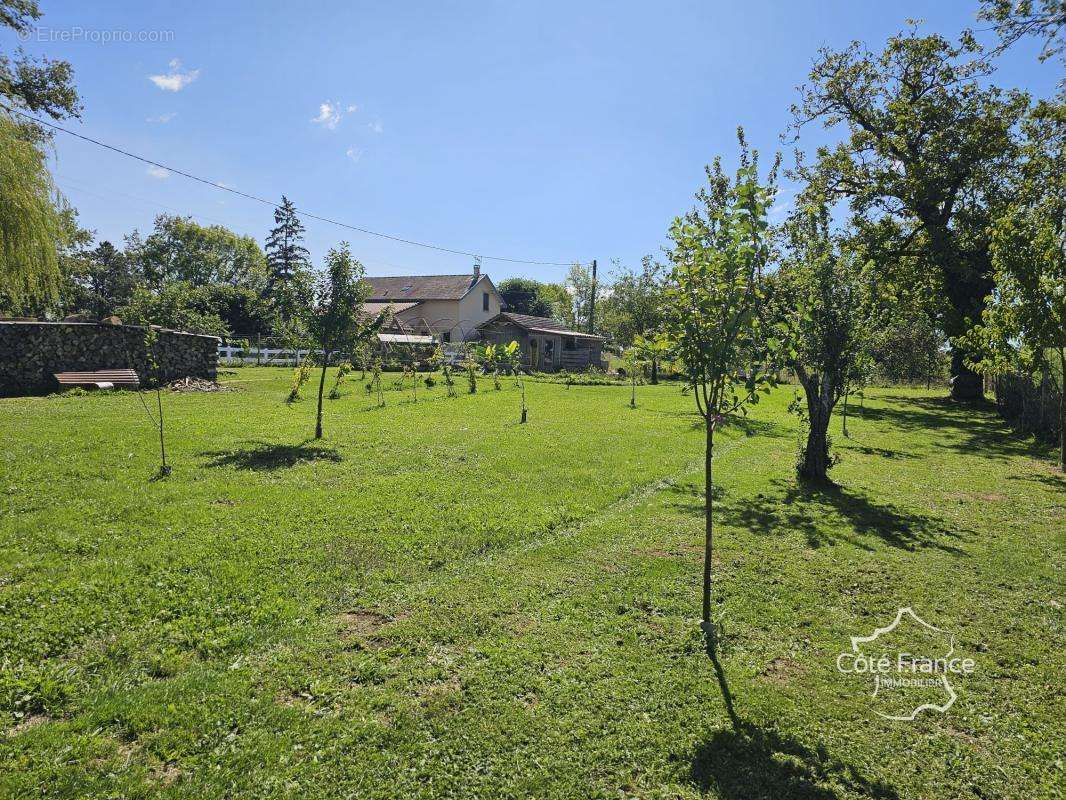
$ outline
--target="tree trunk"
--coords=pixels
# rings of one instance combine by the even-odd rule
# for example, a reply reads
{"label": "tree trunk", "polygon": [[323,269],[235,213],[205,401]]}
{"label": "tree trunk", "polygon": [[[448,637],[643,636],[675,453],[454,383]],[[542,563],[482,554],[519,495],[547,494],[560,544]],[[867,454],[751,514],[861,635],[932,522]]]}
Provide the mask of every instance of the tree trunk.
{"label": "tree trunk", "polygon": [[329,355],[328,351],[323,350],[323,360],[318,391],[317,416],[316,423],[315,439],[321,439],[323,434],[322,424],[323,420],[323,394]]}
{"label": "tree trunk", "polygon": [[951,397],[955,400],[984,400],[983,383],[982,376],[966,367],[963,360],[963,352],[953,348],[951,356]]}
{"label": "tree trunk", "polygon": [[802,480],[814,483],[828,483],[829,458],[827,433],[833,407],[831,387],[827,385],[824,375],[820,380],[813,376],[803,382],[807,401],[809,428],[803,460],[797,473]]}
{"label": "tree trunk", "polygon": [[849,391],[845,391],[843,397],[842,420],[842,433],[845,438],[849,437],[847,430],[847,421],[848,403]]}
{"label": "tree trunk", "polygon": [[650,383],[653,385],[658,385],[658,363],[657,358],[653,357],[651,361],[651,370]]}
{"label": "tree trunk", "polygon": [[706,423],[705,467],[705,547],[703,577],[702,615],[704,631],[712,635],[711,624],[712,566],[713,544],[713,422],[708,416]]}
{"label": "tree trunk", "polygon": [[161,452],[161,467],[160,474],[165,476],[169,474],[170,470],[167,464],[166,457],[164,427],[164,416],[161,398],[161,388],[157,385],[156,389],[157,397],[157,406],[159,423],[158,427]]}
{"label": "tree trunk", "polygon": [[636,376],[635,371],[631,379],[631,397],[630,408],[636,408]]}

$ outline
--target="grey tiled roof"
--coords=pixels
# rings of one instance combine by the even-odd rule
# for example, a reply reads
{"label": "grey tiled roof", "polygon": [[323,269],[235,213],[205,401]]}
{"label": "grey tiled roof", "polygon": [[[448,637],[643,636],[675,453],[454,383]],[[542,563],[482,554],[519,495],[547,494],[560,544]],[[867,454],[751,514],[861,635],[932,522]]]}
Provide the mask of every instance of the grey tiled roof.
{"label": "grey tiled roof", "polygon": [[373,302],[369,301],[363,304],[363,313],[368,316],[376,316],[387,308],[391,309],[393,313],[399,313],[415,306],[418,303],[410,302]]}
{"label": "grey tiled roof", "polygon": [[457,300],[463,297],[476,280],[476,276],[469,274],[461,275],[410,276],[367,277],[363,279],[371,286],[371,293],[368,300],[372,302],[412,302],[426,300]]}

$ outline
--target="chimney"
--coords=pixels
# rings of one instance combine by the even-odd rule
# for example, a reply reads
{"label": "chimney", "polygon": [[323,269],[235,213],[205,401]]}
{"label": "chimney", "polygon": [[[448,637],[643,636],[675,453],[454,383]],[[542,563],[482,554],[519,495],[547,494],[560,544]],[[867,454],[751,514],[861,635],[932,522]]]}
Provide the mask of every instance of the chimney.
{"label": "chimney", "polygon": [[480,259],[475,259],[473,267],[473,275],[476,280],[480,276],[481,272],[481,266]]}

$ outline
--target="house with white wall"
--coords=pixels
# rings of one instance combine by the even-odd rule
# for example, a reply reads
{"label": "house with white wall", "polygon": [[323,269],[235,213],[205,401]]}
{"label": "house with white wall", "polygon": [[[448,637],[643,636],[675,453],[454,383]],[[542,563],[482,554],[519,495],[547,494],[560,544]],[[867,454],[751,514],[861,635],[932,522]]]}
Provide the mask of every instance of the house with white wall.
{"label": "house with white wall", "polygon": [[367,277],[363,280],[370,285],[370,294],[364,307],[366,314],[375,315],[386,308],[391,308],[393,319],[392,329],[415,335],[431,335],[446,343],[456,343],[477,338],[479,325],[497,316],[506,306],[492,281],[475,266],[471,274],[446,275]]}

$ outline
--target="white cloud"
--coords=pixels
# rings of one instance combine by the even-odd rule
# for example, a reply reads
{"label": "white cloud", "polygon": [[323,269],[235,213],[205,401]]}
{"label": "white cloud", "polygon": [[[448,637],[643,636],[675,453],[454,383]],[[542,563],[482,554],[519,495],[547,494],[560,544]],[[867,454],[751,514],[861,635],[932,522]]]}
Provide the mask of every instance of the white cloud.
{"label": "white cloud", "polygon": [[177,116],[177,112],[167,112],[146,118],[146,122],[154,124],[165,124],[169,122]]}
{"label": "white cloud", "polygon": [[152,165],[147,168],[147,174],[152,177],[160,180],[168,178],[171,173],[167,170],[161,167]]}
{"label": "white cloud", "polygon": [[364,152],[359,148],[353,145],[346,150],[346,156],[354,162],[358,162]]}
{"label": "white cloud", "polygon": [[320,103],[318,115],[311,120],[313,123],[320,124],[331,130],[335,129],[339,123],[341,118],[341,112],[338,106],[330,101]]}
{"label": "white cloud", "polygon": [[366,125],[373,133],[380,134],[383,132],[383,127],[381,121],[376,120]]}
{"label": "white cloud", "polygon": [[175,58],[169,62],[170,72],[164,74],[147,76],[159,88],[165,91],[178,92],[197,79],[199,75],[200,70],[182,70],[180,60]]}
{"label": "white cloud", "polygon": [[353,114],[359,111],[359,106],[352,104],[344,104],[334,101],[326,100],[319,105],[318,114],[310,120],[314,123],[321,125],[330,130],[336,129],[345,115]]}

